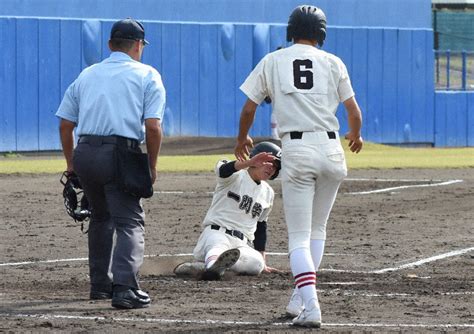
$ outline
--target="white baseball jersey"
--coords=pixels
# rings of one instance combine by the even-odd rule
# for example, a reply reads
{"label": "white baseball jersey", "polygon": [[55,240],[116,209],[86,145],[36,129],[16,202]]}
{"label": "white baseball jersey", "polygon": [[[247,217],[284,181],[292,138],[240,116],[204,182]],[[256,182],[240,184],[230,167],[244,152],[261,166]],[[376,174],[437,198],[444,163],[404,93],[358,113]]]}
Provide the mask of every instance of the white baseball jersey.
{"label": "white baseball jersey", "polygon": [[354,95],[346,67],[339,57],[309,45],[295,44],[287,48],[280,49],[265,56],[250,74],[240,88],[253,102],[260,104],[267,95],[272,98],[272,106],[279,128],[280,137],[289,132],[294,131],[308,132],[317,131],[339,131],[339,124],[335,115],[339,104]]}
{"label": "white baseball jersey", "polygon": [[215,171],[218,177],[217,183],[211,205],[203,222],[204,226],[216,224],[231,230],[237,230],[243,233],[249,241],[253,241],[256,227],[258,221],[266,221],[273,206],[274,194],[273,190],[267,182],[261,180],[259,185],[252,179],[246,169],[238,171],[226,178],[219,177],[219,168],[227,161],[221,160],[216,164]]}

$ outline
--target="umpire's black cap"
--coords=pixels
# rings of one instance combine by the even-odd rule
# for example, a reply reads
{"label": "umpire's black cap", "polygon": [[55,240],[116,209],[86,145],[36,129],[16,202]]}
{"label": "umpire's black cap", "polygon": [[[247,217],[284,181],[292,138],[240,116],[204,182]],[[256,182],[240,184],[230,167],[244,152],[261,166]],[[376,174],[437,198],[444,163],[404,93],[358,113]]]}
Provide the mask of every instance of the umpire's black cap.
{"label": "umpire's black cap", "polygon": [[143,40],[145,44],[150,44],[145,38],[145,33],[143,25],[138,21],[131,18],[128,18],[115,22],[111,30],[110,39],[118,38],[119,39]]}

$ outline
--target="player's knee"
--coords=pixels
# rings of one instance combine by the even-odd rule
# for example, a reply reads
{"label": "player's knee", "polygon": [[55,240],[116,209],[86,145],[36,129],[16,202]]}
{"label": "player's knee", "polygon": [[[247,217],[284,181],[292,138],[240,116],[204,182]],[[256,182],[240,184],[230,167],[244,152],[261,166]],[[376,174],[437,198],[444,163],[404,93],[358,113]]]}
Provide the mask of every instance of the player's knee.
{"label": "player's knee", "polygon": [[324,223],[315,224],[315,226],[313,226],[311,233],[311,239],[316,239],[325,240],[326,238],[326,222],[322,222]]}
{"label": "player's knee", "polygon": [[255,256],[251,256],[242,252],[239,259],[233,267],[231,267],[231,270],[239,274],[244,275],[259,275],[263,270],[265,265],[263,257],[259,253]]}
{"label": "player's knee", "polygon": [[296,232],[289,233],[289,253],[290,253],[294,250],[300,248],[308,248],[309,250],[310,244],[311,231],[298,231]]}
{"label": "player's knee", "polygon": [[256,276],[260,274],[263,270],[264,269],[264,265],[263,261],[255,261],[255,263],[251,266],[250,266],[241,274],[247,275]]}
{"label": "player's knee", "polygon": [[297,247],[293,249],[289,250],[288,256],[291,258],[292,254],[296,251],[300,250],[302,252],[309,252],[310,254],[310,247],[308,243],[308,246],[301,247]]}

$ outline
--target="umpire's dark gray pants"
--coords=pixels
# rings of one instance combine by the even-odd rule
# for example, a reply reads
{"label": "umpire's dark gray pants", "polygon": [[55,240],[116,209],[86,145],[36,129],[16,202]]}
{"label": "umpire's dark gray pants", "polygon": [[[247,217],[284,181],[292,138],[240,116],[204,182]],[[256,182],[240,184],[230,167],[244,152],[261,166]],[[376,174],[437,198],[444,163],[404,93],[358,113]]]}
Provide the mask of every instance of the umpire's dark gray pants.
{"label": "umpire's dark gray pants", "polygon": [[[122,285],[139,288],[137,276],[139,269],[143,262],[144,250],[144,220],[145,216],[140,199],[120,190],[114,180],[116,165],[114,152],[117,147],[113,144],[106,144],[94,145],[87,143],[79,143],[75,149],[73,164],[75,172],[79,177],[91,207],[92,215],[88,232],[90,282],[93,289],[104,290],[109,290],[112,283]],[[113,250],[113,240],[114,230],[116,234],[116,242]]]}

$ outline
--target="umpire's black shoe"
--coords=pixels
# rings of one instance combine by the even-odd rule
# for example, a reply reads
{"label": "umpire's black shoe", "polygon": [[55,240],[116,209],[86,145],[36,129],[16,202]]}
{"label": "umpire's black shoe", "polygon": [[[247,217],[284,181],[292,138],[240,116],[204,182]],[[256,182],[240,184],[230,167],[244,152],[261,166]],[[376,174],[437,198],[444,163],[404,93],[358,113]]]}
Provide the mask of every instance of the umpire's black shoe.
{"label": "umpire's black shoe", "polygon": [[121,309],[125,309],[144,308],[149,307],[151,301],[147,293],[146,293],[141,290],[131,288],[124,291],[114,291],[113,294],[111,303],[113,307]]}
{"label": "umpire's black shoe", "polygon": [[111,299],[112,297],[112,284],[91,284],[90,289],[90,299],[93,300],[98,300]]}
{"label": "umpire's black shoe", "polygon": [[101,291],[91,290],[90,293],[90,299],[93,300],[100,300],[111,299],[112,297],[112,292],[110,291]]}

